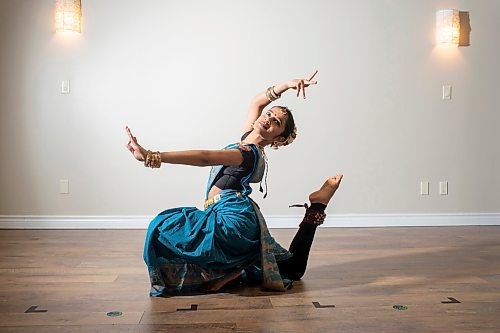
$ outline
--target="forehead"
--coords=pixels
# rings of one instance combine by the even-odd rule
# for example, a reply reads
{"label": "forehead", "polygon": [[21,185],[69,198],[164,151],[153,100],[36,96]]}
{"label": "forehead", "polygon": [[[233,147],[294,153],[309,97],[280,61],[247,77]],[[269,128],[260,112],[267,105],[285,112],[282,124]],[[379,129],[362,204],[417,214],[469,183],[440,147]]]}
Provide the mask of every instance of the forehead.
{"label": "forehead", "polygon": [[278,107],[274,107],[269,110],[270,111],[278,118],[283,122],[284,122],[287,120],[288,116],[286,112],[282,108]]}

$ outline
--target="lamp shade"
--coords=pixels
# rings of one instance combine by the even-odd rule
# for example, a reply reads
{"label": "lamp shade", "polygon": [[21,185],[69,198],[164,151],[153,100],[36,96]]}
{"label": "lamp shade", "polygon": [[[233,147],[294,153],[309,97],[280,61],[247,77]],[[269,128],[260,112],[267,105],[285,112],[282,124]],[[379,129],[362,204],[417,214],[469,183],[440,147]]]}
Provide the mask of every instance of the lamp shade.
{"label": "lamp shade", "polygon": [[81,33],[81,25],[82,17],[81,4],[81,0],[56,0],[55,24],[57,32],[67,31],[71,31]]}
{"label": "lamp shade", "polygon": [[450,9],[444,9],[436,12],[436,39],[438,44],[445,44],[458,45],[460,37],[460,16],[458,10]]}

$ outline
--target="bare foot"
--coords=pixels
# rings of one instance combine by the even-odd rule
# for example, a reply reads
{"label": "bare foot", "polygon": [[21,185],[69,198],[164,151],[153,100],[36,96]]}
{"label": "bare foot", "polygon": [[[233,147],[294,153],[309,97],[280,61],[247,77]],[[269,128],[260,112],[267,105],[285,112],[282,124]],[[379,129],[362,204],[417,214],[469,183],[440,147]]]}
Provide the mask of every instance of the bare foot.
{"label": "bare foot", "polygon": [[223,278],[206,284],[203,287],[199,288],[203,291],[208,292],[215,292],[219,290],[228,283],[233,280],[237,278],[241,275],[241,271],[237,271],[232,273],[231,273]]}
{"label": "bare foot", "polygon": [[321,203],[327,205],[330,200],[338,188],[343,177],[343,175],[337,175],[326,180],[320,189],[314,192],[309,195],[309,199],[311,203]]}

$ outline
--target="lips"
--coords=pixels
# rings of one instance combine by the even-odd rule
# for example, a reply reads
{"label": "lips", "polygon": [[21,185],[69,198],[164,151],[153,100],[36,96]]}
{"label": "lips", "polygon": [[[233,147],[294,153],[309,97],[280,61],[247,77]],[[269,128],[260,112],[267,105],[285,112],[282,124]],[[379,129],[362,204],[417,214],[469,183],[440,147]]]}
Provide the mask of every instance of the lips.
{"label": "lips", "polygon": [[265,122],[260,122],[262,121],[258,122],[259,125],[266,130],[270,127],[268,126],[267,126]]}

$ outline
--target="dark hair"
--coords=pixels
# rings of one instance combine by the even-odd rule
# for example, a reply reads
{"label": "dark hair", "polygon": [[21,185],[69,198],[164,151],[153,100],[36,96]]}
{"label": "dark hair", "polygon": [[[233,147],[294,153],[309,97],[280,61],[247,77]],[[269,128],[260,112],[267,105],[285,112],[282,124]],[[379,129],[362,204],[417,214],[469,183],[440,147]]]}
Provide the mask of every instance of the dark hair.
{"label": "dark hair", "polygon": [[283,137],[287,139],[289,135],[294,131],[295,125],[294,119],[291,111],[288,107],[284,106],[274,106],[270,109],[276,108],[280,108],[288,116],[286,121],[284,131],[279,135]]}

